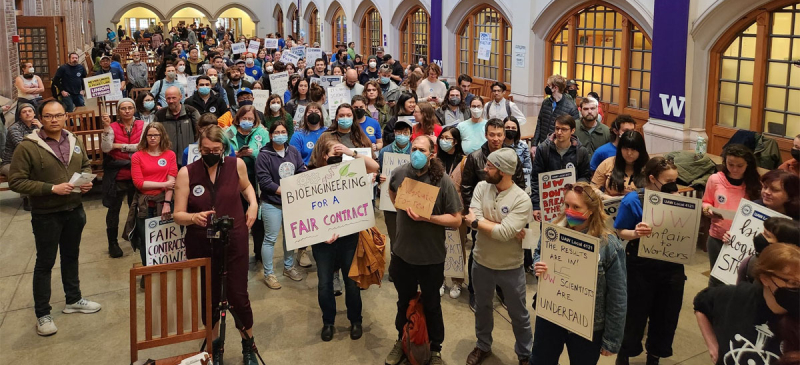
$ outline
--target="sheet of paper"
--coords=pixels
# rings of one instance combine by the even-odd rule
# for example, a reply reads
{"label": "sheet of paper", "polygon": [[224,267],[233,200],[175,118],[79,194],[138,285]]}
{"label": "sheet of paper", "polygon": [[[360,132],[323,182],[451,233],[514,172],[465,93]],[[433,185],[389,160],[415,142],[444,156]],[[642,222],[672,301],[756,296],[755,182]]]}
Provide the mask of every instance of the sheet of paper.
{"label": "sheet of paper", "polygon": [[93,181],[97,175],[89,173],[74,173],[69,182],[69,183],[74,185],[72,192],[76,193],[80,193],[80,186],[88,183]]}

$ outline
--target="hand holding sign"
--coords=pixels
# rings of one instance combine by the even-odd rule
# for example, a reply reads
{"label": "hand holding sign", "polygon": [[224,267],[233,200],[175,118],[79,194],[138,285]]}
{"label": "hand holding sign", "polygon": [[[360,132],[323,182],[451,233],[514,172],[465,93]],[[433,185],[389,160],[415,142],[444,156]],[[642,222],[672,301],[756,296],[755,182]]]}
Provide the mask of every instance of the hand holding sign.
{"label": "hand holding sign", "polygon": [[419,217],[430,219],[440,188],[421,182],[406,177],[398,190],[395,200],[395,205],[396,209],[406,210],[407,214],[414,220],[420,220]]}

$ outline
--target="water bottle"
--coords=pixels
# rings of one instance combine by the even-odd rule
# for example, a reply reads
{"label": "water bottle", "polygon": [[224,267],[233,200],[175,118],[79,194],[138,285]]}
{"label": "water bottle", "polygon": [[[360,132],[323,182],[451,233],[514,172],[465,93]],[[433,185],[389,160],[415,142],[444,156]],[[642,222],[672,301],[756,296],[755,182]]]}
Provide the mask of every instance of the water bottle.
{"label": "water bottle", "polygon": [[707,140],[703,136],[699,136],[696,143],[696,151],[695,151],[698,156],[703,156],[707,151]]}

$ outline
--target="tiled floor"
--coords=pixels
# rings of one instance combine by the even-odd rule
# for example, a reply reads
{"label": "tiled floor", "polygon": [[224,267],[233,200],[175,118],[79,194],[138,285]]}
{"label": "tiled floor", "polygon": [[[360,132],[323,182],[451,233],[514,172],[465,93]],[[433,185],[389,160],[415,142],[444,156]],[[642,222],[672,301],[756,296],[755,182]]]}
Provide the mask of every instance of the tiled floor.
{"label": "tiled floor", "polygon": [[[21,201],[16,193],[0,192],[0,355],[3,364],[45,364],[68,363],[95,364],[125,364],[130,362],[129,337],[128,271],[139,258],[124,241],[125,257],[111,260],[107,255],[104,217],[106,210],[101,204],[99,194],[95,191],[84,198],[88,222],[83,233],[80,261],[81,285],[84,296],[103,304],[103,311],[89,315],[60,313],[65,303],[57,262],[52,278],[52,295],[53,315],[60,332],[47,338],[36,335],[31,286],[35,251],[29,213],[21,209]],[[353,341],[348,338],[346,315],[343,296],[337,299],[339,320],[336,325],[337,332],[331,342],[322,342],[319,338],[321,316],[316,297],[317,278],[313,267],[302,282],[293,282],[277,273],[284,288],[276,291],[264,286],[261,271],[251,271],[248,287],[255,320],[254,332],[259,349],[268,364],[382,364],[396,337],[394,318],[396,311],[396,295],[392,284],[386,280],[381,288],[374,287],[362,292],[364,335],[361,340]],[[688,278],[685,289],[684,304],[674,342],[674,357],[662,360],[661,364],[708,364],[709,360],[702,338],[697,328],[691,305],[694,295],[706,286],[707,256],[702,252],[697,253],[694,264],[686,268]],[[454,300],[445,295],[442,301],[446,331],[443,356],[446,364],[463,364],[475,343],[473,313],[468,309],[466,288],[461,298]],[[512,364],[517,360],[513,350],[514,338],[506,311],[496,304],[493,354],[484,364]],[[140,352],[140,358],[155,358],[193,351],[200,347],[197,343]],[[228,341],[226,355],[229,365],[241,362],[240,346],[234,334]],[[528,301],[535,291],[535,280],[528,275]],[[280,271],[281,253],[276,249],[275,265]],[[614,357],[600,359],[600,364],[614,364]],[[378,215],[378,227],[385,232],[382,215]],[[631,361],[636,364],[644,364],[644,355]],[[561,364],[569,364],[566,354],[561,358]],[[228,333],[233,334],[235,330],[229,323]]]}

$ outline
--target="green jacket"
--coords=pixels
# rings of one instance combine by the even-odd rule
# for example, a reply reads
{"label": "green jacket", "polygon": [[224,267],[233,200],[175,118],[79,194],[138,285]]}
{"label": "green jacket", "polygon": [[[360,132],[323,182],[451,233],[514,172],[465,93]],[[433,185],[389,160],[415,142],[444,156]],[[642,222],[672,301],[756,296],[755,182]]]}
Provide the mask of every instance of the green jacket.
{"label": "green jacket", "polygon": [[289,140],[291,140],[294,130],[294,126],[293,117],[289,113],[285,113],[282,117],[275,117],[269,116],[265,114],[264,119],[262,123],[263,128],[268,131],[269,129],[276,120],[283,119],[286,125],[287,132]]}
{"label": "green jacket", "polygon": [[699,185],[705,187],[710,176],[717,172],[717,165],[706,155],[699,157],[692,151],[674,151],[663,156],[668,159],[673,159],[678,171],[680,180],[686,183],[690,186],[695,187]]}
{"label": "green jacket", "polygon": [[72,193],[68,195],[57,195],[52,192],[52,186],[68,182],[74,173],[91,173],[90,161],[81,142],[72,133],[68,132],[71,153],[68,165],[66,168],[49,146],[39,136],[37,132],[33,132],[25,137],[15,150],[13,155],[9,173],[9,187],[14,191],[21,194],[29,195],[33,213],[45,214],[73,209],[81,205],[81,193]]}
{"label": "green jacket", "polygon": [[[266,146],[270,141],[268,131],[261,125],[253,128],[250,134],[246,138],[247,144],[250,148],[252,152],[252,157],[255,159],[262,147]],[[224,130],[224,134],[229,142],[231,151],[238,151],[243,146],[240,146],[236,137],[237,131],[236,126],[232,125]]]}

